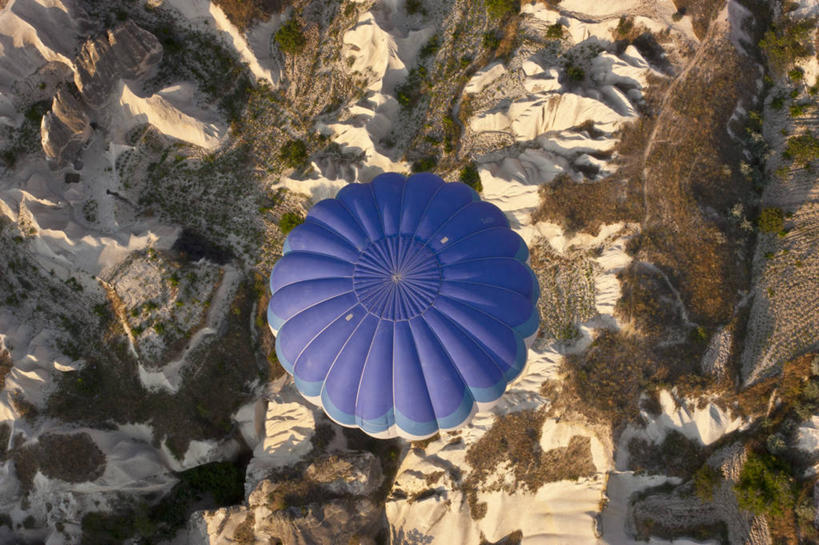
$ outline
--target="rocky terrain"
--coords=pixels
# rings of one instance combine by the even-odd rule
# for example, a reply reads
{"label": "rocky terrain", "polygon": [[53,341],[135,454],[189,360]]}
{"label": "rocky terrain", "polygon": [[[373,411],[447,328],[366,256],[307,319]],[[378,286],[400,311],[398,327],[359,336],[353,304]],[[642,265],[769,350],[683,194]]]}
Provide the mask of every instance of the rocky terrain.
{"label": "rocky terrain", "polygon": [[[273,543],[448,544],[812,543],[819,539],[815,464],[819,463],[819,232],[816,228],[819,160],[817,24],[819,5],[813,0],[794,2],[723,1],[455,0],[147,0],[6,0],[0,8],[0,543]],[[378,440],[334,424],[300,396],[277,360],[265,315],[268,277],[287,231],[321,198],[386,171],[429,171],[467,183],[502,210],[528,245],[541,291],[541,327],[524,372],[495,407],[461,429],[417,442]]]}

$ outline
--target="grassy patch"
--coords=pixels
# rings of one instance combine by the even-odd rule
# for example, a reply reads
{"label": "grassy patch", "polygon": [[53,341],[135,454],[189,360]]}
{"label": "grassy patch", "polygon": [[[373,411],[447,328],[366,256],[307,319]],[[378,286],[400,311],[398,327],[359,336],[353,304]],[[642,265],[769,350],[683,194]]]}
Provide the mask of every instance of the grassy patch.
{"label": "grassy patch", "polygon": [[47,477],[73,483],[78,483],[96,480],[103,474],[106,464],[106,457],[87,433],[67,434],[46,433],[40,436],[37,443],[19,448],[12,452],[16,473],[25,491],[32,486],[32,479],[38,470]]}
{"label": "grassy patch", "polygon": [[722,475],[720,471],[707,464],[703,464],[696,472],[693,477],[693,483],[695,495],[703,502],[712,501],[714,489],[719,484],[722,479]]}
{"label": "grassy patch", "polygon": [[579,334],[578,324],[596,316],[595,297],[594,272],[591,261],[585,256],[579,253],[565,255],[554,252],[548,244],[537,243],[532,246],[531,262],[537,277],[541,292],[538,302],[541,318],[541,331],[546,337],[562,341],[574,340]]}

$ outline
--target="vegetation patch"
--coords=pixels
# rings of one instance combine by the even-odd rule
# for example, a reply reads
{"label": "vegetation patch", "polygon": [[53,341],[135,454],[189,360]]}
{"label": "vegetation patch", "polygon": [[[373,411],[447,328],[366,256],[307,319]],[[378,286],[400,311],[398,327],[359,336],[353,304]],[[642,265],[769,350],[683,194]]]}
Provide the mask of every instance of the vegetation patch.
{"label": "vegetation patch", "polygon": [[714,489],[718,486],[722,479],[722,475],[719,470],[707,464],[703,464],[696,472],[693,477],[694,494],[703,502],[711,501],[713,498]]}
{"label": "vegetation patch", "polygon": [[301,25],[295,17],[292,17],[275,33],[275,40],[282,52],[292,55],[296,55],[302,52],[307,42]]}
{"label": "vegetation patch", "polygon": [[0,352],[0,391],[2,391],[5,385],[5,380],[7,375],[11,370],[13,368],[13,364],[10,353],[7,349],[3,348]]}
{"label": "vegetation patch", "polygon": [[758,222],[759,229],[763,232],[768,233],[778,233],[784,230],[784,214],[781,208],[775,207],[768,207],[761,210]]}
{"label": "vegetation patch", "polygon": [[468,164],[461,169],[459,175],[459,180],[473,188],[475,191],[480,192],[483,190],[478,170],[474,161]]}
{"label": "vegetation patch", "polygon": [[790,469],[785,461],[767,453],[761,453],[751,452],[743,466],[739,481],[735,487],[738,502],[740,507],[759,515],[781,516],[794,507],[795,483]]}
{"label": "vegetation patch", "polygon": [[510,15],[517,13],[520,9],[520,5],[519,0],[485,0],[486,12],[493,18],[498,19],[502,19]]}
{"label": "vegetation patch", "polygon": [[118,545],[135,537],[138,543],[156,544],[173,538],[178,530],[184,527],[194,510],[223,507],[240,503],[244,496],[244,468],[242,462],[213,462],[178,473],[179,482],[163,497],[157,502],[144,501],[136,505],[125,505],[113,512],[91,512],[86,514],[81,521],[84,545]]}
{"label": "vegetation patch", "polygon": [[532,215],[532,222],[545,221],[557,223],[570,232],[587,232],[595,236],[602,225],[622,221],[639,221],[642,211],[642,202],[640,198],[640,187],[635,184],[612,178],[594,182],[583,183],[575,182],[568,174],[560,174],[550,182],[542,185],[539,191],[540,203]]}
{"label": "vegetation patch", "polygon": [[[486,508],[477,502],[478,490],[491,490],[506,489],[509,493],[519,488],[533,493],[546,483],[594,476],[596,471],[591,454],[590,437],[573,436],[566,447],[556,448],[544,452],[539,445],[546,415],[544,411],[525,410],[498,417],[484,436],[467,450],[466,460],[472,469],[464,483],[473,519],[481,518]],[[514,485],[505,485],[502,476],[497,482],[493,481],[500,469],[507,466],[514,479]]]}
{"label": "vegetation patch", "polygon": [[301,140],[290,140],[283,145],[279,153],[279,157],[286,167],[291,168],[300,168],[305,165],[309,157],[306,144]]}
{"label": "vegetation patch", "polygon": [[541,332],[548,338],[560,341],[574,340],[579,334],[578,324],[591,318],[597,314],[595,303],[595,277],[592,263],[588,257],[578,252],[563,255],[553,251],[546,241],[532,244],[531,263],[537,277],[540,288],[540,296],[538,303],[541,319]]}
{"label": "vegetation patch", "polygon": [[274,13],[280,10],[284,0],[216,0],[215,2],[224,12],[228,18],[240,31],[244,31],[250,28],[254,23],[268,19]]}
{"label": "vegetation patch", "polygon": [[285,212],[281,217],[279,221],[279,226],[283,234],[287,235],[294,228],[304,222],[304,217],[300,214],[296,212]]}
{"label": "vegetation patch", "polygon": [[31,487],[34,476],[38,470],[47,477],[73,483],[94,481],[104,473],[106,465],[106,457],[87,433],[67,434],[46,433],[39,437],[37,443],[20,447],[12,452],[16,473],[24,489],[27,490]]}
{"label": "vegetation patch", "polygon": [[651,473],[675,476],[687,481],[703,465],[706,453],[700,444],[689,439],[681,433],[675,430],[670,430],[659,445],[639,438],[633,438],[628,444],[629,460],[629,468],[636,471],[645,471]]}
{"label": "vegetation patch", "polygon": [[786,16],[780,19],[779,23],[767,31],[759,42],[759,46],[767,58],[769,65],[777,75],[782,75],[790,69],[796,61],[810,56],[814,51],[812,38],[816,30],[816,18],[808,18],[794,20]]}
{"label": "vegetation patch", "polygon": [[787,141],[784,153],[785,158],[793,161],[795,165],[802,166],[807,166],[813,161],[819,159],[819,140],[812,133],[806,133],[801,135],[790,137]]}

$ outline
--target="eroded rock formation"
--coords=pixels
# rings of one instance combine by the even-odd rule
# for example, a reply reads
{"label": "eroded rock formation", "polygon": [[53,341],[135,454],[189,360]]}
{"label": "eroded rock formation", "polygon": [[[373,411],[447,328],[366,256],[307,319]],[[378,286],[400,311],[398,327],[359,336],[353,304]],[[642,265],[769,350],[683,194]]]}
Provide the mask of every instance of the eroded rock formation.
{"label": "eroded rock formation", "polygon": [[189,542],[210,545],[241,542],[254,543],[280,543],[284,545],[331,544],[350,543],[357,538],[359,543],[365,543],[364,539],[377,533],[379,521],[383,510],[370,498],[382,483],[383,475],[379,461],[370,452],[347,452],[320,456],[306,467],[293,468],[292,476],[279,475],[262,480],[250,494],[246,505],[196,512],[191,519]]}
{"label": "eroded rock formation", "polygon": [[63,84],[53,99],[51,110],[43,118],[41,125],[41,140],[46,156],[54,166],[63,166],[73,161],[91,135],[90,121],[96,109],[103,107],[109,99],[119,79],[137,79],[146,75],[162,58],[162,46],[153,34],[128,21],[107,32],[105,36],[87,40],[75,60],[74,84]]}

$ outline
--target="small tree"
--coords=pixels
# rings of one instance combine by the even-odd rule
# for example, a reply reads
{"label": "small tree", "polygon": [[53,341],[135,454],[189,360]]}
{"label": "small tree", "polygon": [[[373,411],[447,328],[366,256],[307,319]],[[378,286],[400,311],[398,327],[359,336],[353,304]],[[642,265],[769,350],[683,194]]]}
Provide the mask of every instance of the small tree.
{"label": "small tree", "polygon": [[793,160],[795,164],[799,165],[806,166],[812,161],[819,159],[819,139],[809,133],[805,133],[798,136],[791,137],[788,139],[784,153],[785,158]]}
{"label": "small tree", "polygon": [[283,234],[287,235],[294,228],[304,222],[304,219],[302,215],[296,212],[287,212],[282,215],[279,221],[279,227]]}
{"label": "small tree", "polygon": [[582,82],[585,78],[585,74],[584,70],[580,67],[574,64],[569,63],[566,67],[566,74],[569,80],[573,82]]}
{"label": "small tree", "polygon": [[782,209],[777,207],[770,207],[762,210],[759,217],[758,224],[761,231],[768,233],[780,233],[784,228],[784,215]]}
{"label": "small tree", "polygon": [[416,173],[419,172],[429,172],[433,170],[437,165],[437,158],[433,156],[428,156],[420,159],[414,162],[411,167],[412,172]]}
{"label": "small tree", "polygon": [[546,37],[549,39],[562,39],[563,35],[563,26],[559,21],[548,27],[546,33]]}
{"label": "small tree", "polygon": [[307,148],[304,142],[300,140],[291,140],[283,145],[280,151],[279,156],[286,166],[292,168],[298,168],[304,165],[308,158]]}
{"label": "small tree", "polygon": [[291,18],[275,33],[275,39],[280,49],[284,52],[293,55],[300,53],[306,44],[306,38],[305,38],[300,24],[295,18]]}
{"label": "small tree", "polygon": [[459,180],[473,188],[476,191],[481,192],[483,188],[481,182],[477,167],[474,162],[472,162],[462,168],[460,172]]}
{"label": "small tree", "polygon": [[781,74],[796,60],[812,55],[811,38],[814,31],[816,22],[815,17],[794,22],[787,19],[779,28],[773,28],[767,31],[759,44],[774,69]]}

